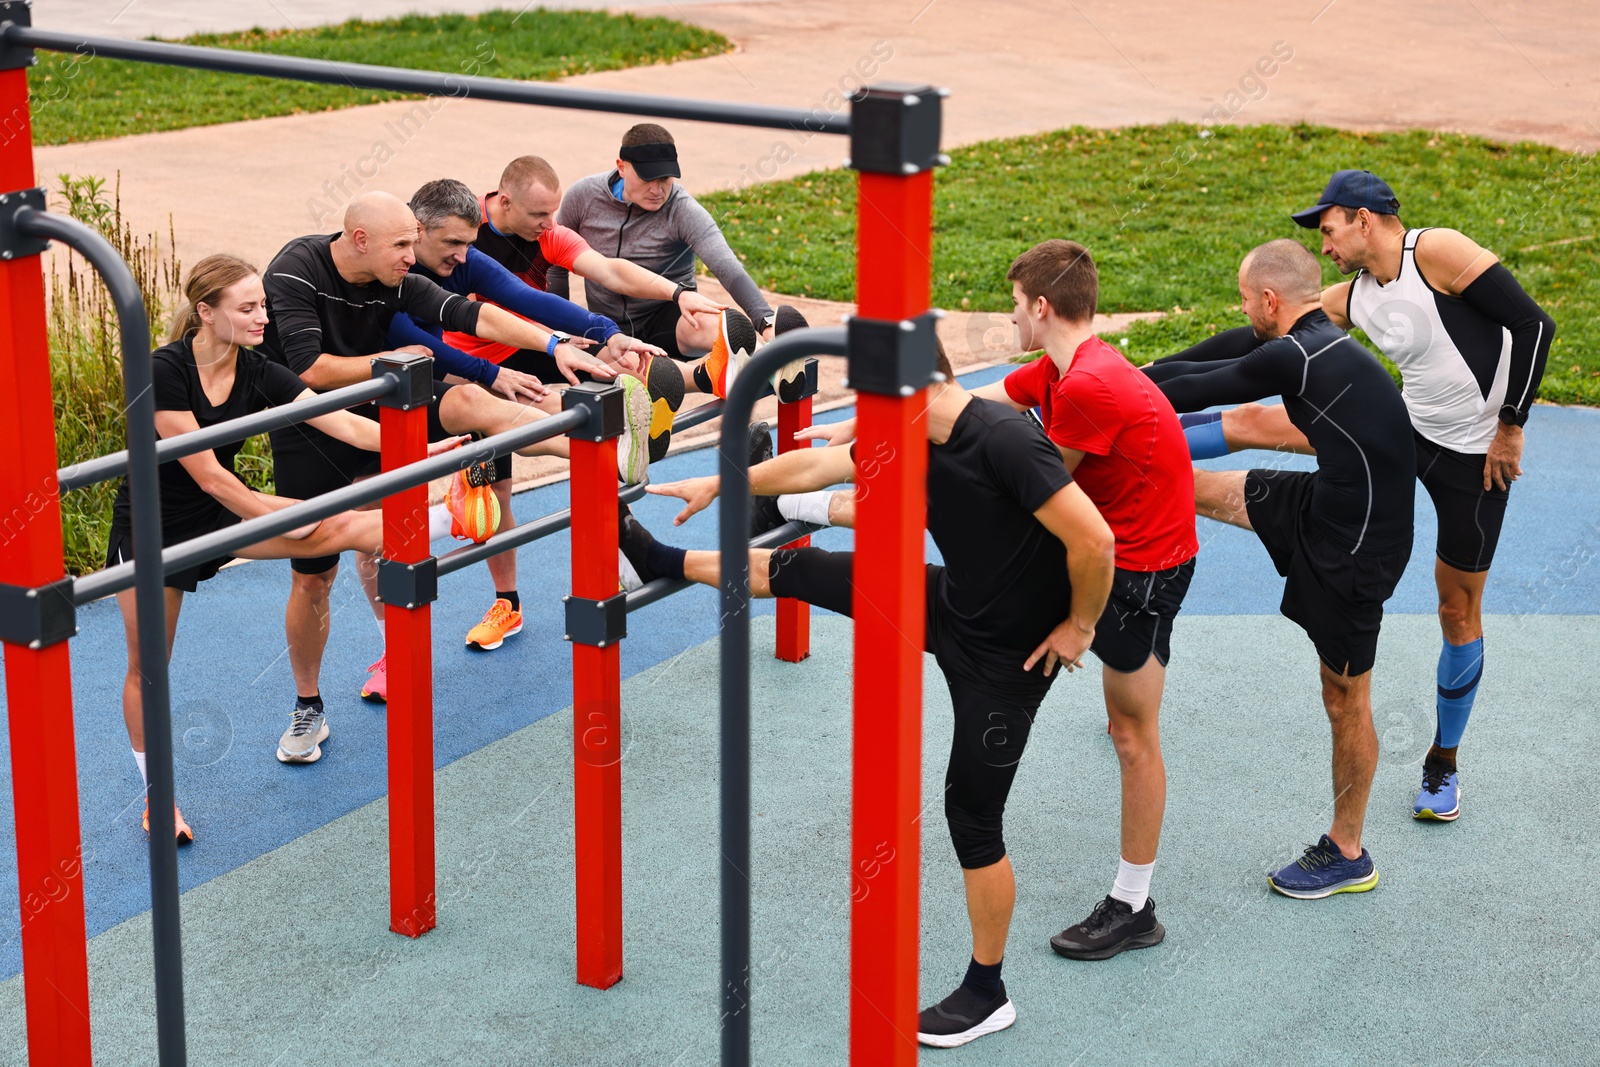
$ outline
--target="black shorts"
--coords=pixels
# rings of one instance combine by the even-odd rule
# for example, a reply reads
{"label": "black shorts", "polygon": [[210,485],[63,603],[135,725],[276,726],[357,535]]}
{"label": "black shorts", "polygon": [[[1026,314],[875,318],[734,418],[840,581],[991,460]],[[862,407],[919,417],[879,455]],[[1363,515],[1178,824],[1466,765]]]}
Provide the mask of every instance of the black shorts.
{"label": "black shorts", "polygon": [[[1033,649],[1020,649],[980,659],[973,655],[970,641],[951,631],[938,608],[937,590],[943,567],[927,565],[925,650],[934,654],[944,674],[954,709],[954,729],[945,780],[944,810],[955,851],[962,868],[979,869],[997,862],[1008,854],[1003,837],[1003,814],[1012,783],[1039,707],[1055,677],[1045,677],[1040,666],[1025,674],[1019,667]],[[853,606],[853,553],[806,548],[775,550],[768,574],[774,595],[794,598],[849,616]]]}
{"label": "black shorts", "polygon": [[1416,433],[1417,476],[1433,501],[1437,519],[1436,553],[1439,560],[1457,570],[1474,573],[1489,570],[1497,546],[1509,497],[1509,489],[1482,488],[1486,456],[1453,452]]}
{"label": "black shorts", "polygon": [[1164,667],[1170,658],[1170,637],[1174,621],[1193,577],[1196,562],[1192,558],[1174,568],[1152,572],[1141,572],[1117,568],[1106,607],[1097,625],[1091,649],[1105,668],[1124,673],[1132,673],[1144,667],[1152,655]]}
{"label": "black shorts", "polygon": [[[163,547],[168,547],[236,525],[241,521],[239,517],[220,505],[208,520],[190,525],[181,530],[163,528]],[[187,592],[194,592],[199,584],[213,577],[235,557],[225,555],[191,568],[165,575],[163,586]],[[130,527],[114,520],[110,529],[105,566],[110,567],[132,561],[134,557],[133,537]]]}
{"label": "black shorts", "polygon": [[1410,544],[1381,553],[1352,553],[1349,546],[1328,534],[1309,514],[1316,472],[1276,470],[1250,470],[1246,480],[1247,511],[1251,525],[1286,582],[1280,607],[1283,614],[1306,630],[1324,664],[1333,672],[1355,676],[1368,672],[1373,667],[1385,601],[1393,594],[1410,556]]}
{"label": "black shorts", "polygon": [[[306,500],[353,484],[356,480],[377,474],[380,469],[380,453],[357,448],[307,425],[299,425],[272,433],[275,490],[278,495],[299,500]],[[431,442],[448,436],[440,421],[439,409],[442,398],[454,385],[434,381],[434,399],[428,407],[428,435]],[[291,566],[296,573],[323,574],[338,565],[339,555],[292,559]],[[376,421],[380,415],[376,405],[367,404],[350,409],[354,413]]]}
{"label": "black shorts", "polygon": [[676,329],[681,316],[681,311],[675,302],[667,301],[656,305],[653,310],[640,314],[629,313],[617,321],[619,328],[625,333],[637,339],[661,348],[674,360],[687,361],[697,358],[681,351],[678,344]]}

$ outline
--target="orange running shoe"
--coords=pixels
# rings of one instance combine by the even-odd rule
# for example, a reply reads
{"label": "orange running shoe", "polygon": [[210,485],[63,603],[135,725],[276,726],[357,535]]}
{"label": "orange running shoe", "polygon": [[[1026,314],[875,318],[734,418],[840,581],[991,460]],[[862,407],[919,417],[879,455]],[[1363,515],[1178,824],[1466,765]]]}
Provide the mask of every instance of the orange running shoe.
{"label": "orange running shoe", "polygon": [[375,703],[386,703],[387,680],[386,652],[382,657],[368,668],[369,675],[361,691],[362,699]]}
{"label": "orange running shoe", "polygon": [[715,396],[724,398],[745,363],[756,348],[757,336],[752,322],[737,308],[726,308],[719,314],[717,337],[705,362],[705,369],[712,382]]}
{"label": "orange running shoe", "polygon": [[[176,845],[183,846],[193,843],[194,835],[192,830],[175,804],[174,811]],[[148,834],[150,830],[149,802],[147,798],[142,820],[144,830]]]}
{"label": "orange running shoe", "polygon": [[480,623],[473,627],[466,636],[466,646],[482,651],[498,649],[506,638],[520,633],[522,628],[522,616],[520,611],[514,610],[508,600],[497,598]]}
{"label": "orange running shoe", "polygon": [[475,464],[458,472],[452,477],[449,491],[446,496],[446,505],[451,517],[451,532],[453,537],[480,543],[487,540],[497,531],[501,518],[501,507],[492,487],[493,472],[492,465],[486,471],[483,464]]}

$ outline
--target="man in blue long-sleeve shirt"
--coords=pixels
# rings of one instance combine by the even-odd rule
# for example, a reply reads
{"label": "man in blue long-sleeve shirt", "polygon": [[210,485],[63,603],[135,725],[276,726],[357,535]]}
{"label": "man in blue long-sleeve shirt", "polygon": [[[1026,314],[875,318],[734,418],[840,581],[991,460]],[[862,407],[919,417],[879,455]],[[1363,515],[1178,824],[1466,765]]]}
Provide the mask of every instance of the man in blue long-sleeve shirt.
{"label": "man in blue long-sleeve shirt", "polygon": [[[446,179],[425,183],[410,200],[420,228],[413,270],[447,291],[492,302],[532,322],[546,335],[546,351],[567,381],[576,383],[580,376],[609,381],[636,367],[639,356],[661,354],[661,350],[622,334],[614,322],[560,297],[530,287],[497,262],[471,246],[481,220],[478,198],[462,182]],[[403,312],[392,319],[389,335],[391,345],[424,345],[434,354],[437,374],[473,382],[502,395],[559,412],[559,396],[537,377],[462,351],[444,341],[439,324],[419,324]],[[483,620],[466,635],[467,646],[480,650],[497,649],[505,638],[520,631],[521,618],[514,550],[492,557],[487,563],[497,596]],[[509,456],[497,457],[493,489],[500,502],[502,532],[516,525],[510,504],[512,463]],[[675,406],[682,401],[681,380],[664,361],[649,390],[652,403],[664,388],[677,387],[669,402]],[[600,346],[593,355],[580,350],[572,341]]]}

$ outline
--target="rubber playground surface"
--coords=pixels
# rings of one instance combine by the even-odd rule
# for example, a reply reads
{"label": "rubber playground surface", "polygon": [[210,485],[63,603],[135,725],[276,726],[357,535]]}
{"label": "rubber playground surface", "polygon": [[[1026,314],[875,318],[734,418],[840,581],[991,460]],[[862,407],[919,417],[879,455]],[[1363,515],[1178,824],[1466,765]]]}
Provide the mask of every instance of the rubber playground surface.
{"label": "rubber playground surface", "polygon": [[[1263,877],[1327,828],[1329,742],[1308,641],[1275,611],[1281,583],[1253,535],[1204,522],[1199,570],[1177,627],[1163,723],[1171,793],[1153,891],[1168,937],[1163,945],[1096,964],[1060,960],[1045,942],[1108,891],[1118,849],[1117,764],[1105,728],[1096,666],[1058,682],[1043,710],[1012,796],[1006,830],[1020,890],[1004,975],[1020,1016],[1014,1028],[965,1051],[927,1050],[925,1059],[1013,1064],[1347,1062],[1442,1064],[1590,1063],[1600,1042],[1600,896],[1591,823],[1598,798],[1588,754],[1600,740],[1583,666],[1600,658],[1600,468],[1600,410],[1538,407],[1487,600],[1487,671],[1463,754],[1463,818],[1451,825],[1413,823],[1408,812],[1433,724],[1432,512],[1420,493],[1416,553],[1386,618],[1373,692],[1382,751],[1365,837],[1383,878],[1375,892],[1304,903],[1270,894]],[[482,569],[447,577],[435,608],[439,928],[414,942],[388,932],[383,712],[355,698],[380,639],[351,577],[342,574],[323,680],[333,734],[315,766],[283,766],[271,754],[292,697],[281,632],[287,564],[255,563],[228,569],[185,603],[172,675],[180,801],[198,839],[181,853],[189,1052],[194,1064],[713,1064],[718,1050],[716,609],[714,590],[694,589],[635,614],[623,647],[625,980],[604,993],[574,984],[569,651],[558,618],[569,565],[564,535],[521,551],[525,631],[494,654],[468,654],[458,642],[488,602]],[[841,1063],[847,1058],[850,622],[815,611],[812,656],[800,665],[775,661],[770,603],[754,623],[754,1034],[758,1063]],[[100,1063],[155,1061],[147,870],[137,779],[119,717],[124,640],[113,604],[85,608],[72,646],[95,1050]],[[940,998],[958,982],[970,948],[959,874],[937,803],[949,738],[949,698],[930,659],[925,682],[921,1001]],[[0,802],[0,1064],[25,1063],[11,791]],[[670,532],[671,504],[650,499],[634,509],[657,534],[707,548],[716,534],[711,514]],[[560,482],[516,497],[523,520],[565,506]],[[672,456],[652,473],[663,481],[711,470],[714,452]],[[847,548],[851,534],[829,530],[817,543]],[[1280,459],[1248,454],[1217,465],[1248,466]]]}

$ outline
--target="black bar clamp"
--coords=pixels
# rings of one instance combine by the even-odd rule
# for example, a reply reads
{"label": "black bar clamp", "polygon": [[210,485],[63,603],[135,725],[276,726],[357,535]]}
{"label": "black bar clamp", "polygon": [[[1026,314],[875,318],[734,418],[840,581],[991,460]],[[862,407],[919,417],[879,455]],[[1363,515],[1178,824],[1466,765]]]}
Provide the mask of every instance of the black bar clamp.
{"label": "black bar clamp", "polygon": [[625,417],[622,387],[613,384],[590,381],[569,387],[562,395],[563,411],[586,408],[589,422],[568,432],[570,439],[598,442],[621,436],[625,431]]}
{"label": "black bar clamp", "polygon": [[[35,65],[37,58],[32,48],[13,45],[5,41],[0,41],[0,70],[19,69]],[[31,27],[31,0],[0,0],[0,25],[8,23],[23,27]],[[41,211],[44,205],[39,204]]]}
{"label": "black bar clamp", "polygon": [[397,388],[391,393],[376,400],[376,405],[407,411],[430,404],[434,398],[433,356],[397,353],[374,358],[371,362],[374,377],[391,376],[398,380]]}
{"label": "black bar clamp", "polygon": [[42,187],[0,193],[0,260],[8,261],[41,254],[49,247],[49,239],[23,232],[17,221],[18,216],[25,208],[42,213],[46,211],[46,192]]}
{"label": "black bar clamp", "polygon": [[378,599],[387,606],[414,609],[431,603],[438,599],[438,560],[431,556],[413,563],[406,563],[382,557],[378,562]]}
{"label": "black bar clamp", "polygon": [[28,587],[0,584],[0,641],[37,650],[57,644],[78,634],[72,577],[66,577],[39,587]]}
{"label": "black bar clamp", "polygon": [[885,82],[862,88],[851,96],[850,157],[846,165],[859,171],[898,175],[911,175],[948,163],[950,158],[940,153],[942,101],[948,90],[910,83]]}
{"label": "black bar clamp", "polygon": [[566,631],[563,639],[574,643],[603,648],[627,637],[627,612],[626,593],[620,593],[603,601],[569,595],[564,596]]}
{"label": "black bar clamp", "polygon": [[862,392],[894,396],[908,396],[942,378],[937,372],[937,344],[934,327],[940,313],[930,310],[915,318],[897,321],[850,317],[847,323],[847,387]]}

